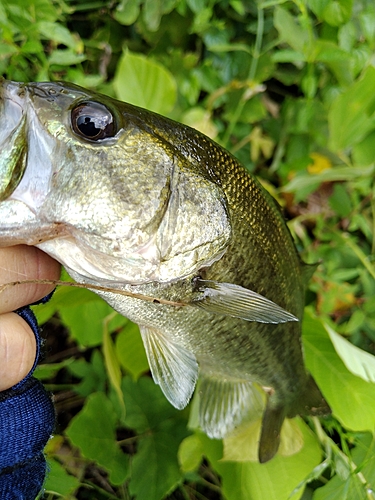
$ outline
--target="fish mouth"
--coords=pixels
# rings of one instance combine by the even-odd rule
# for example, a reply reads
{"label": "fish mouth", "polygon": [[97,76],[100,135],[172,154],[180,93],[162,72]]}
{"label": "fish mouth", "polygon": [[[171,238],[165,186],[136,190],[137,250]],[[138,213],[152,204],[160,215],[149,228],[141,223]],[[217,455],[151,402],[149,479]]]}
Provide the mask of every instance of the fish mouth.
{"label": "fish mouth", "polygon": [[[29,96],[29,86],[25,84],[6,80],[0,77],[0,222],[0,247],[22,244],[35,245],[47,240],[67,234],[66,228],[61,224],[38,220],[36,214],[36,203],[42,204],[47,192],[47,188],[51,174],[51,163],[49,159],[50,146],[45,156],[29,142],[35,136],[42,137],[41,128],[35,119]],[[35,176],[35,169],[42,170],[43,179]],[[35,163],[34,168],[30,168],[30,159]],[[44,139],[43,145],[48,142]]]}
{"label": "fish mouth", "polygon": [[0,79],[0,120],[3,125],[0,130],[0,201],[7,199],[14,191],[20,182],[26,169],[27,160],[26,117],[24,110],[24,91],[22,85]]}

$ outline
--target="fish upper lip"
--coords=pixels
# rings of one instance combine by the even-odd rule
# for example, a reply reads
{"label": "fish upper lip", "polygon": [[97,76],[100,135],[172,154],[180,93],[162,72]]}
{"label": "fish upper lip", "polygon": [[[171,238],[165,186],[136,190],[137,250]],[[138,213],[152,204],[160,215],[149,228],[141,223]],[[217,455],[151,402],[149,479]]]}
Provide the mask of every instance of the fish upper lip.
{"label": "fish upper lip", "polygon": [[2,115],[6,116],[5,127],[0,128],[0,145],[3,145],[10,135],[18,128],[22,121],[24,115],[25,97],[25,89],[14,82],[4,80],[0,81],[0,99],[1,103],[0,116]]}
{"label": "fish upper lip", "polygon": [[[25,203],[35,213],[43,203],[47,194],[52,171],[51,154],[54,142],[47,132],[41,134],[42,127],[37,120],[32,98],[32,85],[0,79],[0,121],[6,125],[0,131],[0,159],[2,154],[6,157],[9,149],[12,145],[11,138],[20,132],[22,125],[26,127],[24,138],[27,158],[26,167],[19,182],[8,198],[18,200]],[[38,148],[32,136],[38,135],[39,141],[43,141],[43,149]]]}

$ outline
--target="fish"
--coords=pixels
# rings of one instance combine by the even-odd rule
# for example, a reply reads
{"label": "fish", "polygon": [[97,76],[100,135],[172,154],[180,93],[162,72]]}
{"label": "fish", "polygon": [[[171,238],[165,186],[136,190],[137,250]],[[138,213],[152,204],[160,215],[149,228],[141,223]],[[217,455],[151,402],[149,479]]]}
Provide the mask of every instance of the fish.
{"label": "fish", "polygon": [[0,85],[0,246],[23,244],[36,246],[60,262],[75,281],[90,287],[119,313],[138,324],[153,378],[173,406],[181,410],[188,404],[198,383],[200,428],[210,437],[218,439],[231,435],[246,421],[263,411],[258,453],[259,462],[266,463],[277,454],[283,420],[298,415],[324,415],[330,412],[329,406],[304,364],[301,331],[306,283],[315,268],[302,262],[278,204],[256,179],[225,149],[194,129],[143,109],[65,82],[22,83],[3,80]]}

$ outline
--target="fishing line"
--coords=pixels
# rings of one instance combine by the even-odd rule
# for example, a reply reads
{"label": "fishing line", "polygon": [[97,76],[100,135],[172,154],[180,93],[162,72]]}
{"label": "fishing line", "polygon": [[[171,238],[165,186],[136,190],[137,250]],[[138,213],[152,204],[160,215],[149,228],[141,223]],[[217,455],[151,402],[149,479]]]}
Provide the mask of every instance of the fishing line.
{"label": "fishing line", "polygon": [[116,289],[110,287],[106,287],[98,285],[56,280],[31,280],[20,280],[7,283],[0,285],[0,294],[10,287],[26,284],[54,285],[57,286],[66,286],[106,292],[117,294],[149,302],[178,307],[190,305],[189,303],[172,301],[165,299],[157,298],[124,290]]}

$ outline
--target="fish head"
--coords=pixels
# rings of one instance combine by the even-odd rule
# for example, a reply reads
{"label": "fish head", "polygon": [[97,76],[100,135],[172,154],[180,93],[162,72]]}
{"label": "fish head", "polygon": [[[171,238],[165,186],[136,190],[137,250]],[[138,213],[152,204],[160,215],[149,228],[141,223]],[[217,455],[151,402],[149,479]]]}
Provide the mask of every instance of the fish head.
{"label": "fish head", "polygon": [[[231,237],[231,225],[225,196],[220,186],[211,179],[207,166],[176,146],[176,138],[168,141],[168,135],[173,134],[174,127],[184,127],[147,111],[67,83],[36,83],[24,84],[1,80],[0,89],[0,247],[23,243],[37,246],[80,276],[102,282],[138,284],[150,282],[170,282],[190,275],[220,259],[227,247]],[[158,134],[165,126],[168,133]],[[183,141],[183,128],[178,140]]]}

